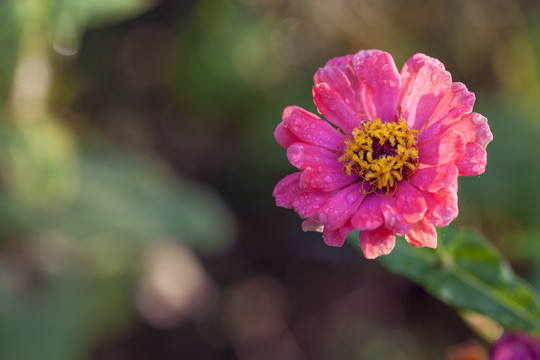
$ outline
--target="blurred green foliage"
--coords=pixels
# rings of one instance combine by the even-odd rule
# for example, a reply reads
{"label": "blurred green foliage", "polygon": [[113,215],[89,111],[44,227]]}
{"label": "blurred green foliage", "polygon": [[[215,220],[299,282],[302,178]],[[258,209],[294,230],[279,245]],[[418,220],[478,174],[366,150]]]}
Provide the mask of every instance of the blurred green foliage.
{"label": "blurred green foliage", "polygon": [[124,330],[134,317],[133,296],[142,269],[140,259],[145,248],[154,242],[173,239],[203,253],[217,253],[229,245],[234,232],[234,219],[220,199],[205,186],[180,179],[160,161],[155,158],[105,145],[83,146],[63,120],[49,111],[50,81],[56,74],[52,66],[53,49],[64,55],[76,54],[83,31],[89,26],[100,26],[132,16],[150,7],[148,1],[134,0],[100,1],[61,0],[57,1],[3,1],[0,6],[2,19],[3,55],[0,62],[2,108],[0,114],[2,189],[0,193],[0,223],[2,227],[0,259],[0,359],[85,359],[95,342]]}
{"label": "blurred green foliage", "polygon": [[2,59],[0,62],[0,76],[2,80],[0,83],[0,98],[3,104],[5,102],[8,94],[15,65],[17,50],[19,46],[19,41],[21,25],[17,20],[15,12],[15,1],[4,1],[0,3],[0,48],[3,54]]}

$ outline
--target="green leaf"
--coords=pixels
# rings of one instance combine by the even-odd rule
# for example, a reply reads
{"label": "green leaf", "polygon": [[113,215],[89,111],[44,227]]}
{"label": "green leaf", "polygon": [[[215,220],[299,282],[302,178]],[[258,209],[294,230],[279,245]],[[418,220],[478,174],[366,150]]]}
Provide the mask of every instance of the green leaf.
{"label": "green leaf", "polygon": [[404,241],[398,241],[395,248],[391,254],[380,258],[381,263],[391,271],[407,277],[421,285],[430,293],[456,309],[476,312],[488,316],[507,328],[532,332],[540,332],[540,305],[538,293],[526,282],[514,274],[508,263],[494,247],[488,243],[482,235],[470,230],[458,230],[447,228],[439,232],[437,249],[411,247]]}

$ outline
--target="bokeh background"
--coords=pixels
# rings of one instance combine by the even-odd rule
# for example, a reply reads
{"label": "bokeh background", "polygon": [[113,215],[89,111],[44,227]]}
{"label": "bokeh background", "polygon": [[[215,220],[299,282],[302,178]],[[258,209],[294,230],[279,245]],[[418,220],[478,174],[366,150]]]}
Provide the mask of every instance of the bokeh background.
{"label": "bokeh background", "polygon": [[275,182],[293,170],[272,135],[285,106],[298,105],[315,112],[311,97],[312,75],[331,58],[375,47],[391,52],[399,68],[413,54],[420,51],[443,61],[455,81],[464,82],[477,97],[475,110],[488,117],[495,139],[488,147],[488,168],[482,176],[460,179],[460,215],[454,224],[478,228],[509,257],[516,270],[540,290],[540,64],[540,2],[528,0],[461,0],[457,1],[339,0],[1,0],[0,13],[0,360],[322,359],[481,359],[487,345],[456,312],[405,279],[387,272],[378,262],[365,260],[354,243],[339,249],[325,246],[319,234],[303,233],[296,213],[276,207],[271,194]]}

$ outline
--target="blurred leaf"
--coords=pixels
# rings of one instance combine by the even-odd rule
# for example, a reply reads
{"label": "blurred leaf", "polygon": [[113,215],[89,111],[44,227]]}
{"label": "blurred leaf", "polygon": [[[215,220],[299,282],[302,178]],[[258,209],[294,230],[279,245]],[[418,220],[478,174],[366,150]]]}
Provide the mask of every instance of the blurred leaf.
{"label": "blurred leaf", "polygon": [[468,310],[488,316],[507,328],[540,333],[540,304],[538,295],[528,284],[513,273],[509,265],[495,249],[478,233],[468,230],[457,230],[447,228],[439,232],[439,241],[437,249],[416,248],[409,245],[404,241],[398,241],[391,255],[381,257],[380,261],[391,271],[407,277],[425,287],[426,290],[443,301],[459,310]]}
{"label": "blurred leaf", "polygon": [[147,0],[94,0],[90,1],[84,0],[55,0],[53,3],[50,22],[52,27],[54,41],[56,46],[69,51],[77,49],[79,38],[87,26],[100,26],[117,21],[123,20],[135,15],[149,8],[153,1]]}
{"label": "blurred leaf", "polygon": [[520,264],[526,275],[527,279],[535,289],[540,289],[540,227],[531,227],[529,228],[524,228],[507,236],[501,244],[504,248],[506,253],[514,260]]}
{"label": "blurred leaf", "polygon": [[34,232],[60,234],[76,239],[120,238],[134,240],[153,240],[164,237],[174,237],[196,249],[208,252],[217,252],[230,243],[234,230],[234,219],[217,195],[204,186],[191,182],[177,180],[154,160],[133,155],[127,155],[111,151],[92,152],[81,154],[79,166],[78,185],[70,202],[46,211],[22,205],[12,198],[0,199],[0,222],[13,226],[14,231],[19,231],[19,226]]}
{"label": "blurred leaf", "polygon": [[55,119],[47,115],[40,115],[39,118],[26,119],[13,126],[15,122],[5,123],[0,127],[0,158],[2,165],[2,178],[4,187],[10,195],[25,206],[40,208],[54,208],[73,195],[76,178],[76,163],[77,153],[74,140],[69,132]]}
{"label": "blurred leaf", "polygon": [[276,61],[269,45],[270,35],[276,20],[265,14],[258,13],[243,4],[228,0],[200,0],[193,11],[193,15],[182,25],[181,44],[176,50],[173,63],[178,64],[171,69],[174,75],[171,93],[181,105],[195,108],[198,114],[204,114],[212,121],[218,121],[225,114],[245,113],[248,108],[257,108],[260,102],[260,91],[264,83],[272,83],[282,76],[284,67]]}
{"label": "blurred leaf", "polygon": [[16,20],[14,4],[10,1],[0,1],[0,50],[2,55],[0,58],[0,103],[4,104],[8,94],[15,66],[17,50],[18,50],[18,42],[20,34],[20,24],[18,24]]}
{"label": "blurred leaf", "polygon": [[154,1],[148,0],[95,0],[91,1],[81,0],[56,0],[54,5],[56,14],[63,14],[70,17],[75,21],[77,21],[79,26],[94,25],[100,25],[128,18],[135,15],[148,8]]}

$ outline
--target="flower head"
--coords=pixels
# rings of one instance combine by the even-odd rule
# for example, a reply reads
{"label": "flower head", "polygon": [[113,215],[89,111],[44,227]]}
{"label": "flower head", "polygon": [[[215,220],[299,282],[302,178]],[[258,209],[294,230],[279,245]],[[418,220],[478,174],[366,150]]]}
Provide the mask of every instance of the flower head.
{"label": "flower head", "polygon": [[321,231],[326,243],[333,246],[341,246],[352,229],[360,229],[359,241],[365,256],[371,258],[390,253],[394,246],[396,234],[402,236],[413,246],[437,247],[435,226],[447,226],[457,215],[457,177],[478,175],[484,172],[486,164],[486,147],[492,137],[486,118],[472,111],[475,97],[462,83],[452,82],[451,76],[439,61],[422,54],[415,54],[407,62],[399,73],[390,54],[379,50],[369,50],[331,60],[315,74],[313,92],[314,101],[318,111],[326,120],[299,107],[291,106],[284,109],[282,122],[277,126],[274,135],[278,143],[287,150],[287,158],[299,171],[287,176],[276,185],[273,193],[278,206],[295,209],[304,220],[302,226],[305,231]]}
{"label": "flower head", "polygon": [[493,345],[490,351],[490,360],[536,360],[540,359],[540,339],[532,337],[533,336],[523,333],[511,333],[506,335]]}

